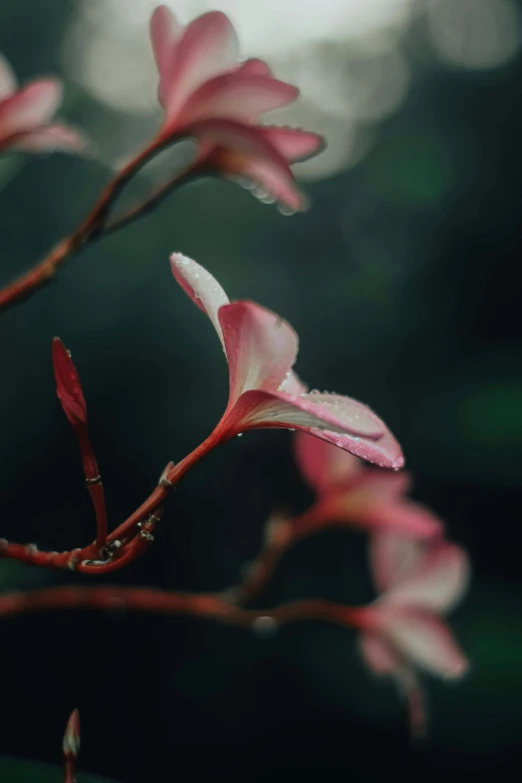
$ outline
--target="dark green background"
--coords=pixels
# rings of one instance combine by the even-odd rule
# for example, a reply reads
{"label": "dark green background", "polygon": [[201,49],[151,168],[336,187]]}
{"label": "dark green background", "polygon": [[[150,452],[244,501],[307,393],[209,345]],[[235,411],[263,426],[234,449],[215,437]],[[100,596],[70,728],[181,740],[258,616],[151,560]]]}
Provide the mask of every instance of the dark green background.
{"label": "dark green background", "polygon": [[[83,728],[82,768],[120,781],[286,779],[289,775],[369,781],[382,774],[486,780],[518,760],[522,719],[522,632],[520,554],[522,442],[522,356],[520,305],[521,57],[494,71],[465,71],[438,63],[415,27],[405,45],[415,79],[399,112],[376,128],[375,145],[356,168],[306,187],[314,203],[310,212],[287,219],[231,183],[201,182],[177,194],[151,216],[91,248],[28,303],[1,316],[1,536],[51,549],[71,548],[92,539],[93,524],[73,439],[55,399],[50,357],[50,340],[57,333],[72,351],[82,377],[113,525],[146,497],[168,459],[179,460],[209,433],[226,403],[227,370],[213,329],[172,281],[168,253],[179,249],[209,267],[233,298],[253,298],[287,317],[301,335],[298,373],[314,386],[341,391],[372,404],[399,436],[416,479],[415,495],[446,519],[450,535],[470,550],[474,573],[471,593],[451,622],[473,665],[469,677],[456,687],[429,681],[430,739],[411,748],[405,712],[392,687],[374,680],[359,660],[353,633],[318,623],[283,629],[267,640],[245,632],[165,618],[67,613],[3,620],[0,627],[1,715],[0,752],[59,764],[63,726],[73,706],[81,708]],[[311,498],[292,465],[289,434],[268,431],[251,434],[220,449],[190,474],[170,500],[154,547],[141,561],[107,581],[197,590],[221,589],[234,582],[259,545],[263,523],[274,506],[303,509]],[[0,250],[2,282],[26,269],[80,220],[109,176],[101,164],[57,155],[38,160],[0,159]],[[299,546],[284,562],[264,602],[314,595],[355,602],[370,598],[363,536],[336,530]],[[60,47],[72,7],[67,0],[3,0],[0,6],[0,46],[22,78],[60,70]],[[64,113],[101,139],[125,121],[69,84]],[[0,589],[79,581],[77,577],[32,571],[0,562]],[[60,780],[37,773],[26,780]],[[18,780],[7,769],[1,780]]]}

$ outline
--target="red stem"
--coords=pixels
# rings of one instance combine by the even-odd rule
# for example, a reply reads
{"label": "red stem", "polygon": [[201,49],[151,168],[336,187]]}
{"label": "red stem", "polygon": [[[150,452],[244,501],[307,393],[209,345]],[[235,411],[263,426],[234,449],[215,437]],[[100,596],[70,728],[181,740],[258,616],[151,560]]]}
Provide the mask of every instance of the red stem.
{"label": "red stem", "polygon": [[76,783],[77,780],[76,775],[76,761],[73,759],[69,760],[65,760],[64,765],[64,783]]}
{"label": "red stem", "polygon": [[255,627],[256,620],[266,619],[278,624],[309,620],[323,620],[344,626],[359,628],[366,625],[368,612],[366,608],[352,607],[320,599],[306,599],[267,609],[248,609],[237,607],[215,594],[170,593],[151,588],[120,587],[116,586],[90,587],[75,586],[71,587],[58,587],[0,596],[0,616],[9,616],[60,609],[91,608],[105,610],[129,610],[159,614],[193,616],[241,627]]}
{"label": "red stem", "polygon": [[[169,138],[158,137],[121,169],[105,187],[93,208],[86,218],[72,234],[64,239],[38,264],[7,286],[0,290],[0,309],[9,307],[29,295],[52,278],[63,264],[74,254],[78,252],[89,243],[104,233],[105,221],[113,201],[129,180],[146,162],[164,147],[176,142],[178,138],[173,136]],[[146,212],[149,207],[149,201],[154,204],[158,202],[158,193],[149,198],[113,223],[107,230],[113,231]],[[179,180],[180,184],[191,177],[192,168],[172,180],[159,194],[160,198],[174,187]],[[200,166],[195,164],[194,173],[199,173]]]}

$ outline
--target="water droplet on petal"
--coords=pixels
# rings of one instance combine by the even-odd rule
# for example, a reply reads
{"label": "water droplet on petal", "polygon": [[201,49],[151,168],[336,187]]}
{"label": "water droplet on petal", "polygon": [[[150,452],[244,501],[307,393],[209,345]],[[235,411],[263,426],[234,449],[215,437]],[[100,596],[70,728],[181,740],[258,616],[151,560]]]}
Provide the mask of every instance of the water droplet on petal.
{"label": "water droplet on petal", "polygon": [[241,433],[237,433],[237,437],[242,437],[244,433],[240,432]]}

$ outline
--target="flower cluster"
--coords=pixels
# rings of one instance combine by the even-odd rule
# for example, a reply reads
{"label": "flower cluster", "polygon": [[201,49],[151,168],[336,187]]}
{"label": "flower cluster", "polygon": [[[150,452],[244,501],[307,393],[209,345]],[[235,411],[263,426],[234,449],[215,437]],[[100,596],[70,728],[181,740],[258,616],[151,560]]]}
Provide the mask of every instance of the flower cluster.
{"label": "flower cluster", "polygon": [[[144,553],[153,541],[169,492],[188,470],[219,445],[249,430],[280,428],[295,431],[295,457],[303,477],[315,494],[311,506],[298,516],[275,517],[268,523],[265,545],[242,585],[217,595],[193,595],[132,588],[58,588],[0,597],[0,615],[62,607],[126,605],[137,610],[186,614],[253,628],[260,620],[278,623],[318,618],[355,628],[364,660],[376,674],[392,676],[408,699],[412,727],[419,732],[424,726],[424,706],[417,671],[424,670],[445,677],[460,677],[468,665],[441,616],[459,601],[467,585],[468,562],[464,551],[444,538],[444,525],[433,513],[407,496],[410,484],[401,447],[389,428],[369,406],[349,397],[310,389],[294,371],[298,348],[298,335],[283,318],[251,300],[231,301],[212,274],[187,256],[175,252],[170,259],[174,280],[213,324],[229,366],[229,397],[223,415],[209,436],[180,462],[168,464],[151,494],[130,516],[110,531],[103,489],[88,431],[87,407],[78,373],[69,352],[56,337],[53,342],[53,364],[58,398],[76,437],[96,520],[96,537],[91,543],[68,552],[41,552],[34,546],[0,541],[0,555],[40,566],[97,575],[120,569]],[[165,116],[156,136],[111,180],[85,221],[34,269],[0,293],[0,307],[10,305],[35,290],[84,245],[133,219],[157,203],[151,197],[115,223],[106,221],[119,191],[147,160],[163,148],[189,136],[197,141],[197,157],[174,184],[184,184],[203,173],[250,180],[266,197],[296,211],[305,205],[289,164],[320,151],[323,139],[309,131],[260,124],[263,114],[297,99],[298,89],[275,78],[266,62],[255,59],[240,61],[236,34],[230,20],[221,12],[203,14],[184,28],[166,6],[159,6],[152,15],[150,33],[159,75],[158,97]],[[252,608],[285,551],[297,540],[317,533],[329,525],[357,526],[368,534],[371,568],[378,596],[370,605],[351,607],[317,598],[258,610]],[[61,99],[61,84],[55,79],[39,79],[19,90],[8,63],[0,59],[0,150],[84,150],[86,137],[62,124],[51,122]],[[76,712],[71,716],[65,739],[66,780],[73,780],[79,741],[79,720]]]}

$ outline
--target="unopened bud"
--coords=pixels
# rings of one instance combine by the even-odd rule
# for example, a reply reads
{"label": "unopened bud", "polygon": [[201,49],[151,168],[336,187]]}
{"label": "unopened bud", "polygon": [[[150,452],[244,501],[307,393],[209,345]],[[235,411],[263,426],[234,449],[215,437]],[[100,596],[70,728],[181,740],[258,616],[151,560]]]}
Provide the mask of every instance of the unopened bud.
{"label": "unopened bud", "polygon": [[79,712],[76,708],[69,718],[66,728],[63,740],[63,751],[65,759],[69,761],[76,759],[79,753],[80,745],[80,723]]}

